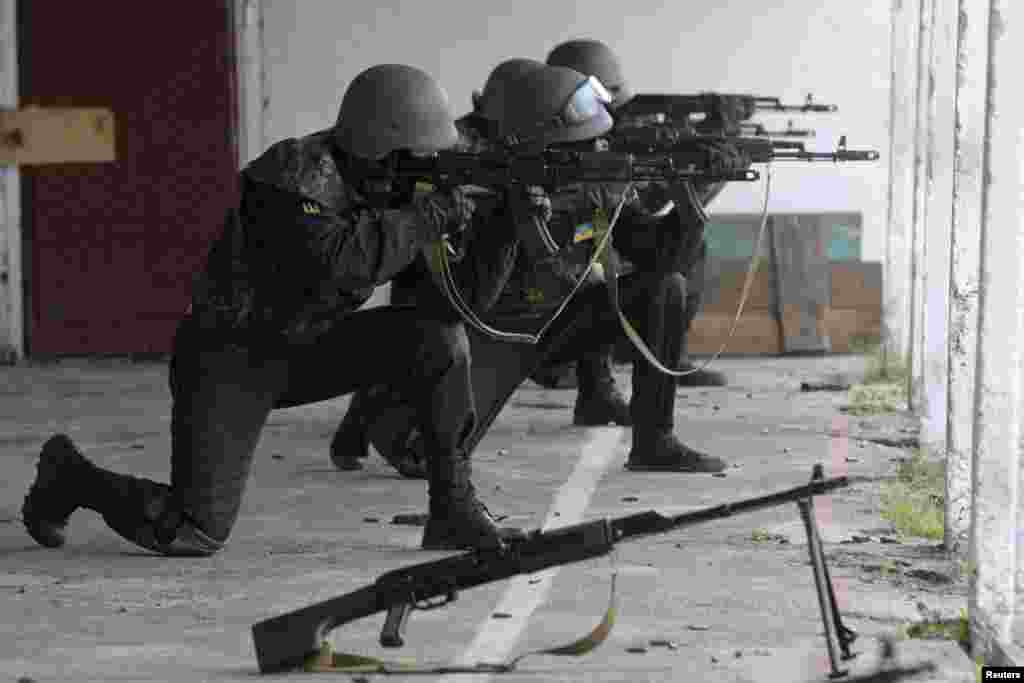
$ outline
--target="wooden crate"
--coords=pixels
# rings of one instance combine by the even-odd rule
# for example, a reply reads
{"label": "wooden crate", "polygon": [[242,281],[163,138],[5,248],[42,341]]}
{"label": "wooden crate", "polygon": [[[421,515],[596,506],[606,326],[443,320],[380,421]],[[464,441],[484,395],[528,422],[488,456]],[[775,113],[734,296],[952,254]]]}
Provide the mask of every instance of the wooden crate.
{"label": "wooden crate", "polygon": [[691,328],[689,338],[689,350],[691,354],[706,355],[717,353],[724,342],[728,344],[723,354],[778,354],[782,352],[779,323],[771,313],[750,311],[741,317],[734,336],[730,340],[728,336],[735,316],[730,314],[702,313],[696,317]]}

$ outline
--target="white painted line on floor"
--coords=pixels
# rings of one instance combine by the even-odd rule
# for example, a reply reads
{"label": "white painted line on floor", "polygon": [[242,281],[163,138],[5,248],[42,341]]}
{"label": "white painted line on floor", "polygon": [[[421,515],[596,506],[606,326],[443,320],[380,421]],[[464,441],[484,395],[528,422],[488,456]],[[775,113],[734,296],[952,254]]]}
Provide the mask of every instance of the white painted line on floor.
{"label": "white painted line on floor", "polygon": [[[532,575],[512,577],[499,605],[492,611],[510,614],[510,618],[498,620],[489,617],[479,625],[475,639],[459,657],[457,665],[472,666],[479,662],[495,663],[507,660],[526,627],[532,613],[545,602],[554,579],[560,568],[555,567]],[[580,522],[599,483],[615,455],[620,442],[628,432],[620,427],[592,429],[587,441],[582,445],[580,457],[569,479],[561,486],[542,526],[543,531]],[[483,683],[490,679],[490,674],[450,674],[439,679],[444,683]]]}

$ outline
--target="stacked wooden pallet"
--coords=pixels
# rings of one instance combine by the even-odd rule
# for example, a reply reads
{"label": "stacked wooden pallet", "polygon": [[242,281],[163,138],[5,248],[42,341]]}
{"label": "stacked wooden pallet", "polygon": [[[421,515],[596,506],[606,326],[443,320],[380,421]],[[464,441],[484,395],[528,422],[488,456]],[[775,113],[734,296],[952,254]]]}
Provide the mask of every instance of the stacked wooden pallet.
{"label": "stacked wooden pallet", "polygon": [[858,342],[881,337],[882,299],[881,264],[854,260],[847,245],[835,243],[859,227],[859,214],[792,214],[771,216],[757,260],[757,269],[735,333],[729,338],[756,240],[758,224],[755,217],[734,216],[714,223],[709,230],[719,227],[729,233],[727,240],[709,233],[712,254],[705,275],[705,303],[692,328],[688,345],[692,354],[714,354],[725,344],[727,354],[765,354],[847,352],[860,348]]}

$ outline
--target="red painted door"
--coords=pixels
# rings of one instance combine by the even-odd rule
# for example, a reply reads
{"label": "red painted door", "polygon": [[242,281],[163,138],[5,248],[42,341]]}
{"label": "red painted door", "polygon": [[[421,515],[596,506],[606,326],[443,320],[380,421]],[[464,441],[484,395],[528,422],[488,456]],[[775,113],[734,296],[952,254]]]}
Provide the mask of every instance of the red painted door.
{"label": "red painted door", "polygon": [[175,3],[118,2],[101,4],[60,0],[24,0],[18,3],[21,106],[100,106],[112,109],[116,120],[116,162],[101,164],[65,164],[23,169],[23,222],[26,238],[28,351],[32,354],[160,353],[169,351],[175,325],[187,307],[193,273],[202,265],[210,242],[236,195],[234,40],[229,0]]}

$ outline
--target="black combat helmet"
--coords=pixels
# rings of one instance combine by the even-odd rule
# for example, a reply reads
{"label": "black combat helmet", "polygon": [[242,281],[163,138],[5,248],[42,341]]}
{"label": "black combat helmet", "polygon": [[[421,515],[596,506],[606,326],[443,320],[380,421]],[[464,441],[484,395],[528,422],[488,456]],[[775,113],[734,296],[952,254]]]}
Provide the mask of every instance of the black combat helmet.
{"label": "black combat helmet", "polygon": [[545,68],[545,63],[536,60],[521,58],[516,58],[503,61],[492,70],[481,92],[474,92],[473,97],[474,109],[476,114],[487,120],[496,121],[500,119],[504,108],[504,95],[507,84],[527,73]]}
{"label": "black combat helmet", "polygon": [[620,60],[607,45],[599,41],[587,39],[579,39],[561,43],[550,52],[546,61],[547,65],[568,67],[589,76],[595,76],[608,90],[613,98],[611,109],[617,109],[634,96],[624,76]]}
{"label": "black combat helmet", "polygon": [[359,74],[348,87],[341,104],[335,130],[335,137],[339,148],[351,155],[368,159],[380,159],[394,151],[406,149],[418,153],[430,153],[453,146],[459,139],[454,123],[455,116],[447,95],[441,86],[427,73],[414,67],[395,64],[385,64],[372,67]]}
{"label": "black combat helmet", "polygon": [[547,145],[588,140],[598,137],[612,129],[614,122],[607,109],[611,96],[598,80],[568,68],[548,66],[542,69],[528,73],[509,83],[505,92],[504,107],[499,123],[499,136],[516,142]]}

